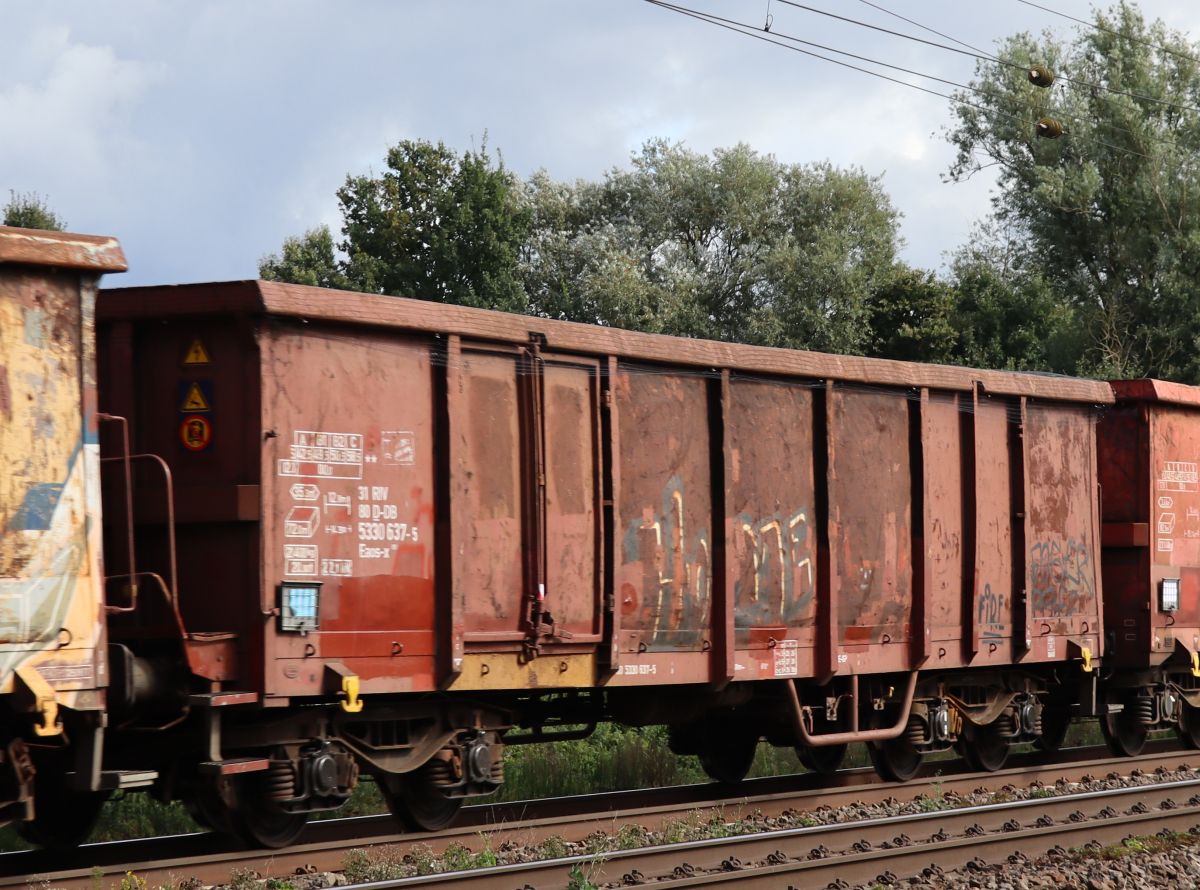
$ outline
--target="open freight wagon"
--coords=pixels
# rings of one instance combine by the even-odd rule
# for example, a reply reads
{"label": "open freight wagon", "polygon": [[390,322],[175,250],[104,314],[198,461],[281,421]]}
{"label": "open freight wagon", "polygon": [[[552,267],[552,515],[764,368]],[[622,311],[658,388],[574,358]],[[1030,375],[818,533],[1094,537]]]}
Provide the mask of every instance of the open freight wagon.
{"label": "open freight wagon", "polygon": [[[153,576],[166,593],[109,591],[130,610],[112,624],[112,641],[123,648],[130,726],[167,725],[175,708],[206,734],[195,772],[226,805],[261,772],[292,779],[283,809],[292,815],[335,803],[364,768],[421,814],[496,787],[503,743],[545,738],[602,718],[671,725],[674,748],[698,755],[717,778],[743,775],[759,738],[800,746],[810,763],[829,768],[849,741],[867,741],[886,775],[911,776],[923,753],[955,745],[992,767],[1014,741],[1061,737],[1077,688],[1098,660],[1101,633],[1095,416],[1113,394],[1102,382],[873,360],[678,339],[408,300],[257,281],[106,290],[99,304],[101,408],[130,422],[130,455],[158,455],[106,479],[106,543],[127,574]],[[173,657],[192,691],[185,706],[148,680]],[[314,750],[337,759],[336,777],[317,790],[309,777]],[[299,705],[333,706],[322,723]],[[119,457],[125,446],[113,437],[104,453]]]}

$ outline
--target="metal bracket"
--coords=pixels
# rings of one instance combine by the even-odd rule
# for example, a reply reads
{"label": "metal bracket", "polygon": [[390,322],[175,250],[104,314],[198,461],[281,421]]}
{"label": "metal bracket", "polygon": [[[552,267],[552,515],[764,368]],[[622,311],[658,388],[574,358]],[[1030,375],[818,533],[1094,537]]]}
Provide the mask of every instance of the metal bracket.
{"label": "metal bracket", "polygon": [[64,729],[58,718],[59,705],[54,690],[35,667],[28,664],[16,670],[16,675],[34,697],[34,711],[41,717],[41,723],[35,722],[33,726],[35,735],[39,737],[49,737],[61,735]]}

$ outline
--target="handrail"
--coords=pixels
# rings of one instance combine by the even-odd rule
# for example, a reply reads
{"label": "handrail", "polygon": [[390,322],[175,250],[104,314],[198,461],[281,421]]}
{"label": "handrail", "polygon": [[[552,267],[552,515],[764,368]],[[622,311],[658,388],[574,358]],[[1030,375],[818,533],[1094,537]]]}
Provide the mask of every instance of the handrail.
{"label": "handrail", "polygon": [[[148,460],[158,464],[163,474],[166,491],[167,528],[170,575],[170,585],[167,589],[167,596],[173,603],[177,596],[178,584],[173,477],[170,467],[160,455],[149,453],[127,454],[124,458],[103,458],[101,462],[124,460],[128,466],[134,460]],[[132,486],[128,485],[128,520],[131,530],[133,525],[132,496]],[[134,540],[130,531],[130,541]]]}
{"label": "handrail", "polygon": [[813,734],[806,723],[811,723],[812,717],[811,707],[802,706],[794,682],[789,680],[785,682],[788,691],[794,728],[798,737],[804,745],[811,747],[823,747],[857,742],[886,741],[896,738],[903,734],[907,726],[914,698],[919,672],[913,671],[909,676],[899,719],[893,726],[864,730],[859,730],[859,675],[851,674],[851,731]]}
{"label": "handrail", "polygon": [[[128,565],[129,575],[134,578],[137,574],[134,534],[131,455],[130,450],[129,423],[127,417],[100,412],[95,415],[99,421],[120,423],[122,435],[122,455],[117,458],[101,458],[101,463],[117,460],[123,461],[124,469],[124,478],[128,551]],[[133,596],[136,603],[136,590]]]}

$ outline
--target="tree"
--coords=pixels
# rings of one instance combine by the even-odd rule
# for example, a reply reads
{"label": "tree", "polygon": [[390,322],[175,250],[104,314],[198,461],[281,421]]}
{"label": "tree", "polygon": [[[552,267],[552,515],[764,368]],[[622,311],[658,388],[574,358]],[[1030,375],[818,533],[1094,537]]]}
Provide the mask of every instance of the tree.
{"label": "tree", "polygon": [[870,347],[869,323],[871,296],[890,277],[896,251],[898,216],[877,181],[856,170],[840,171],[827,164],[785,165],[742,144],[705,155],[656,139],[634,154],[630,168],[611,170],[601,183],[558,184],[543,173],[532,178],[527,189],[534,222],[521,267],[532,310],[550,316],[688,336],[841,352],[862,352]]}
{"label": "tree", "polygon": [[457,155],[443,144],[405,140],[389,150],[384,174],[349,176],[337,194],[343,219],[340,259],[336,256],[328,229],[317,229],[286,241],[281,255],[265,256],[260,263],[260,275],[269,278],[512,311],[524,311],[527,303],[516,272],[518,254],[527,234],[529,216],[518,181],[498,162],[494,166],[486,146]]}
{"label": "tree", "polygon": [[[1200,143],[1200,67],[1196,62],[1197,48],[1158,21],[1148,26],[1136,8],[1122,1],[1108,11],[1095,11],[1096,30],[1081,32],[1067,45],[1049,36],[1014,35],[1001,45],[998,56],[1015,64],[979,63],[964,104],[956,107],[957,123],[948,136],[959,152],[950,177],[962,180],[988,165],[999,168],[999,188],[993,200],[993,222],[1012,234],[1021,265],[1029,272],[1024,281],[1064,295],[1086,337],[1080,369],[1097,375],[1121,377],[1148,374],[1200,382],[1200,362],[1195,357],[1200,328],[1200,300],[1195,285],[1200,269],[1200,217],[1194,204],[1200,187],[1196,154]],[[1033,63],[1048,65],[1059,77],[1050,92],[1031,85],[1027,73]],[[1060,122],[1066,134],[1058,139],[1038,138],[1034,122],[1047,115]],[[1027,289],[1022,292],[1035,303],[1046,300]],[[968,275],[985,292],[992,286]]]}
{"label": "tree", "polygon": [[957,293],[953,287],[937,278],[933,273],[897,265],[890,280],[876,291],[871,302],[870,324],[871,344],[868,354],[892,359],[939,363],[954,363],[959,357],[961,347],[959,330],[956,326],[955,311]]}
{"label": "tree", "polygon": [[4,209],[1,225],[13,227],[59,231],[64,231],[67,223],[51,211],[45,200],[35,192],[21,193],[10,191],[10,199]]}
{"label": "tree", "polygon": [[264,279],[331,288],[347,288],[349,284],[338,263],[331,233],[326,225],[307,231],[303,236],[286,238],[280,255],[270,254],[260,259],[259,270],[260,277]]}
{"label": "tree", "polygon": [[1077,310],[1058,288],[1054,287],[1038,268],[1028,265],[1028,252],[1014,248],[1002,233],[983,228],[971,244],[958,251],[952,259],[948,284],[955,296],[950,323],[957,333],[953,362],[974,367],[1075,374],[1089,343],[1077,320]]}

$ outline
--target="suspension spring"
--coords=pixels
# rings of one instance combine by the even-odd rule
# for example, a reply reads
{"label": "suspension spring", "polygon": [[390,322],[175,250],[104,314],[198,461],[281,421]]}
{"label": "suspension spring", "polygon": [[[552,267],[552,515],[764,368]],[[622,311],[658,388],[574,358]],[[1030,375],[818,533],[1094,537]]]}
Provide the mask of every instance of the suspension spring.
{"label": "suspension spring", "polygon": [[454,786],[458,781],[453,764],[449,761],[435,758],[427,763],[423,768],[428,782],[436,786]]}
{"label": "suspension spring", "polygon": [[295,767],[290,760],[272,760],[268,769],[265,781],[266,781],[268,795],[271,799],[279,801],[293,800],[297,794],[297,780]]}
{"label": "suspension spring", "polygon": [[910,714],[905,734],[908,741],[915,746],[924,745],[929,741],[930,735],[927,724],[924,718],[917,714]]}
{"label": "suspension spring", "polygon": [[1157,721],[1155,702],[1154,697],[1138,695],[1133,699],[1132,712],[1134,719],[1141,723],[1148,725],[1154,725]]}
{"label": "suspension spring", "polygon": [[1012,711],[1005,711],[998,716],[991,726],[995,734],[1002,737],[1012,737],[1018,734],[1019,730],[1019,726],[1016,717]]}
{"label": "suspension spring", "polygon": [[1044,732],[1043,707],[1034,707],[1033,712],[1031,734],[1037,737],[1042,736]]}

